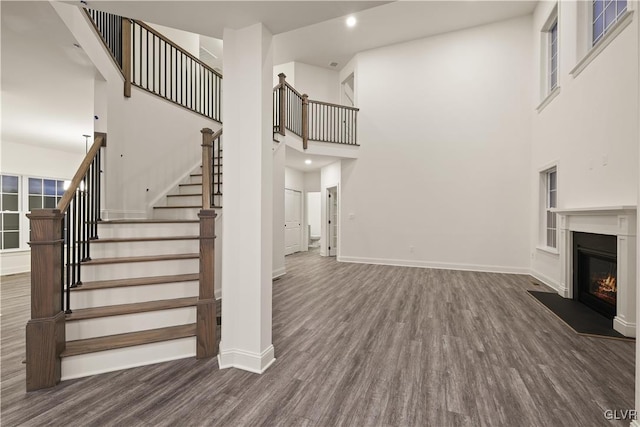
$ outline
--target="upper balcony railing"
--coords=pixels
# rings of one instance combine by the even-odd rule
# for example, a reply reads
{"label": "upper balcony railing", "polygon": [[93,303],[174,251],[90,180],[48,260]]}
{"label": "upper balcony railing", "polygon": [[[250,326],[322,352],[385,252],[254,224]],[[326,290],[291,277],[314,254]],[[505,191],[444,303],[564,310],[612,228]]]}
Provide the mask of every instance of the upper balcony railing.
{"label": "upper balcony railing", "polygon": [[301,94],[286,81],[286,77],[282,72],[279,76],[279,84],[273,89],[273,100],[274,132],[284,135],[286,129],[302,138],[303,148],[307,149],[309,140],[314,141],[344,144],[349,145],[357,145],[357,118],[358,108],[308,99],[307,94]]}
{"label": "upper balcony railing", "polygon": [[145,23],[105,12],[85,9],[86,13],[124,76],[124,96],[131,97],[131,85],[133,85],[194,112],[221,123],[222,75]]}

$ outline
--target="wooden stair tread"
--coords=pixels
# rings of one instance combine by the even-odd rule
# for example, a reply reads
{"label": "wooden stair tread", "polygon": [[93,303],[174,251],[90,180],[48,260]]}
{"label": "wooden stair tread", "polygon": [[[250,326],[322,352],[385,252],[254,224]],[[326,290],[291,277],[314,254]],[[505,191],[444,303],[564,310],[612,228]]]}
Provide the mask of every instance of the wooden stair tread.
{"label": "wooden stair tread", "polygon": [[202,196],[201,192],[200,194],[179,194],[167,195],[167,197],[187,197]]}
{"label": "wooden stair tread", "polygon": [[179,184],[179,186],[201,186],[204,184],[200,183],[188,183],[184,184]]}
{"label": "wooden stair tread", "polygon": [[166,241],[187,240],[194,240],[199,239],[199,236],[193,235],[187,236],[176,236],[154,237],[142,237],[120,238],[101,238],[94,240],[90,240],[91,244],[106,243],[140,242]]}
{"label": "wooden stair tread", "polygon": [[61,357],[67,357],[84,354],[108,350],[128,347],[195,336],[196,332],[196,324],[183,325],[114,335],[71,341],[67,341],[65,350],[62,352]]}
{"label": "wooden stair tread", "polygon": [[188,307],[197,305],[198,296],[194,297],[188,297],[172,299],[149,301],[134,303],[105,306],[73,310],[73,312],[66,315],[66,321],[72,321],[130,314],[171,309]]}
{"label": "wooden stair tread", "polygon": [[79,286],[72,288],[72,292],[87,291],[98,289],[103,289],[134,286],[160,284],[167,283],[191,281],[195,281],[199,280],[199,273],[195,273],[191,274],[184,274],[176,275],[158,276],[131,278],[125,279],[84,282]]}
{"label": "wooden stair tread", "polygon": [[199,258],[199,253],[191,253],[189,254],[180,254],[158,255],[146,256],[126,257],[104,258],[98,258],[83,262],[82,265],[93,265],[110,264],[125,263],[140,262],[163,261],[173,260],[194,259]]}

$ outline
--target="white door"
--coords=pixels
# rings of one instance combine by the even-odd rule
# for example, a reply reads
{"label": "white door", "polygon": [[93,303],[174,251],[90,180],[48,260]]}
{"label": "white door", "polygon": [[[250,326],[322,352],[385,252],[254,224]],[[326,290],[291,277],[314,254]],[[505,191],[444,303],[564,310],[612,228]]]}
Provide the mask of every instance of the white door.
{"label": "white door", "polygon": [[301,239],[302,235],[301,230],[302,217],[301,212],[301,192],[289,189],[285,189],[285,255],[287,255],[300,251],[301,245]]}
{"label": "white door", "polygon": [[338,242],[337,238],[338,234],[338,210],[337,187],[333,187],[327,189],[327,230],[328,230],[327,237],[327,256],[337,256],[337,248]]}

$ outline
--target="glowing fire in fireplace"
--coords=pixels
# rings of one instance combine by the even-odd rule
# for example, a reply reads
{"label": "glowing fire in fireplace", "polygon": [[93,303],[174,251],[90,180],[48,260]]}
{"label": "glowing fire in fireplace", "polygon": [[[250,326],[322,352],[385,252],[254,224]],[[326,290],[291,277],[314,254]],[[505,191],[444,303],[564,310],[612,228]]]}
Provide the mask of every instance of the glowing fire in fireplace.
{"label": "glowing fire in fireplace", "polygon": [[606,275],[599,275],[598,277],[594,277],[592,281],[592,293],[596,296],[606,301],[611,304],[616,304],[617,286],[616,280],[616,276],[610,273]]}

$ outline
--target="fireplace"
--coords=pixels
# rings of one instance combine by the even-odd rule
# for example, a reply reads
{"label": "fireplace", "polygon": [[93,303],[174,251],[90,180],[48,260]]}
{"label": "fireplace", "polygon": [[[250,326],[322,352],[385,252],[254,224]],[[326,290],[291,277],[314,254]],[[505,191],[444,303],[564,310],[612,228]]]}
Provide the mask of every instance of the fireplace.
{"label": "fireplace", "polygon": [[616,236],[574,232],[573,237],[574,264],[573,269],[574,278],[573,282],[574,290],[573,294],[574,298],[607,317],[612,319],[616,316],[617,298],[617,241]]}
{"label": "fireplace", "polygon": [[[561,281],[557,286],[559,294],[566,298],[584,301],[593,302],[598,305],[598,310],[604,310],[607,316],[613,316],[613,329],[628,337],[636,337],[636,234],[637,218],[635,206],[609,206],[603,207],[566,208],[553,210],[558,214],[558,254],[560,259]],[[614,286],[613,279],[615,279],[615,304],[613,304]],[[581,290],[578,283],[588,287]],[[577,275],[582,270],[582,275],[579,280]]]}

